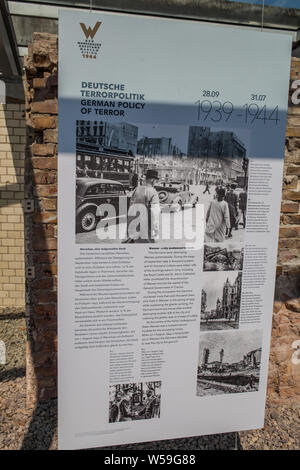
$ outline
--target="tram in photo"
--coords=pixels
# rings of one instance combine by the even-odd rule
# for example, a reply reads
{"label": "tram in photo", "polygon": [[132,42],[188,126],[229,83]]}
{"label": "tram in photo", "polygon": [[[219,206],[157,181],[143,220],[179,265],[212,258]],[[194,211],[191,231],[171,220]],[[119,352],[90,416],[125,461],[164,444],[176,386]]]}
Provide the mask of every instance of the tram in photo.
{"label": "tram in photo", "polygon": [[125,189],[132,189],[132,179],[134,174],[137,173],[137,162],[132,152],[128,152],[116,149],[103,148],[102,150],[95,150],[91,148],[82,148],[78,144],[76,152],[76,176],[80,177],[103,178],[113,180],[122,183]]}

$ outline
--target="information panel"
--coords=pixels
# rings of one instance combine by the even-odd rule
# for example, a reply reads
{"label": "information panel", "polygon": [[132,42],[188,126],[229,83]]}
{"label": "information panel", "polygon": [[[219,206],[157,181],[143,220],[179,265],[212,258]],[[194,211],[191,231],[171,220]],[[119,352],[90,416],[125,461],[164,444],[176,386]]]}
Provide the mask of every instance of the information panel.
{"label": "information panel", "polygon": [[263,427],[276,263],[291,48],[291,38],[286,35],[205,24],[198,22],[111,13],[90,13],[62,11],[59,17],[59,205],[59,448],[64,449],[84,448],[252,429]]}

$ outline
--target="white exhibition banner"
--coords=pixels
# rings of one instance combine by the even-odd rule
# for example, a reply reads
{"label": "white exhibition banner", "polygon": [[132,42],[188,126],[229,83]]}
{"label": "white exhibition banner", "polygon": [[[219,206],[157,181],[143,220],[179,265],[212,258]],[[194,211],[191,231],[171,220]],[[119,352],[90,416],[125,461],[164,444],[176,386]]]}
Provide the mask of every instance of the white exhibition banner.
{"label": "white exhibition banner", "polygon": [[95,447],[253,429],[263,427],[274,290],[291,51],[291,39],[288,35],[205,24],[201,22],[102,12],[61,11],[59,17],[59,284],[58,311],[59,345],[59,449],[70,449]]}

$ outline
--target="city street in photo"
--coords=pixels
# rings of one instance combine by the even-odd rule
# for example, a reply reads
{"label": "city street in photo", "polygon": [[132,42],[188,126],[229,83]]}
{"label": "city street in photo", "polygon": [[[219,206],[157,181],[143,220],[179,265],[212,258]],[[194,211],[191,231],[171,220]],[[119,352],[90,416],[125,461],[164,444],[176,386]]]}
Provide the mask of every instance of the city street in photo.
{"label": "city street in photo", "polygon": [[245,331],[229,332],[208,333],[200,335],[199,352],[199,359],[197,373],[197,396],[201,397],[206,396],[236,393],[254,392],[259,390],[259,385],[262,344],[262,330],[243,330]]}
{"label": "city street in photo", "polygon": [[[145,124],[118,123],[77,120],[76,136],[76,243],[81,244],[112,243],[185,243],[193,241],[192,233],[196,236],[204,222],[197,214],[197,206],[203,204],[206,221],[205,238],[208,242],[243,241],[246,220],[247,180],[248,163],[246,147],[233,131],[213,131],[205,127],[174,126]],[[143,215],[139,209],[142,204],[145,210]],[[130,221],[134,227],[134,233],[130,229]]]}
{"label": "city street in photo", "polygon": [[215,330],[229,330],[239,328],[240,307],[241,295],[242,272],[233,272],[206,273],[205,276],[202,290],[201,303],[201,312],[200,331]]}

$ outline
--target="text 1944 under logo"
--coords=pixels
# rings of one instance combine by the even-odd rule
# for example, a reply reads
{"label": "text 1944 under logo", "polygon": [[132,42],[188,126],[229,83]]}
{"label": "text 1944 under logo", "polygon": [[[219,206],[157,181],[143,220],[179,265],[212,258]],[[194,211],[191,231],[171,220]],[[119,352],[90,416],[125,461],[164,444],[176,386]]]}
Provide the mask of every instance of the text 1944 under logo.
{"label": "text 1944 under logo", "polygon": [[102,44],[94,42],[94,38],[101,24],[101,22],[97,22],[93,28],[89,26],[87,27],[84,23],[80,23],[80,25],[84,34],[86,38],[85,41],[79,41],[78,44],[83,57],[84,58],[91,59],[95,59],[97,58],[97,54]]}

